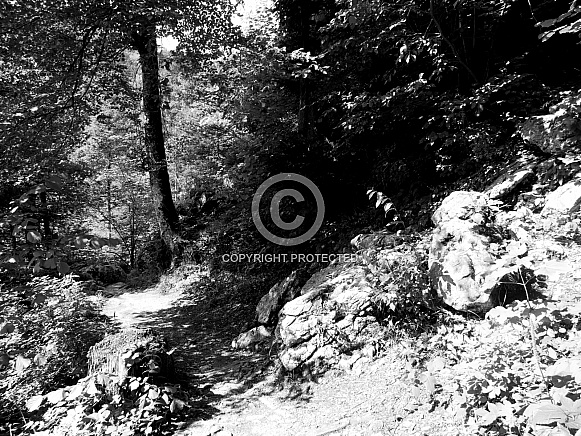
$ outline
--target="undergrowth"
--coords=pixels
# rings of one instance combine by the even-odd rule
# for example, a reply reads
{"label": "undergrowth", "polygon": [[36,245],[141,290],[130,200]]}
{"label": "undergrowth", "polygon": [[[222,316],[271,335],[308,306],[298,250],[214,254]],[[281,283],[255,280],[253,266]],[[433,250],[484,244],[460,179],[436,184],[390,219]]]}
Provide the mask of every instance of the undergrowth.
{"label": "undergrowth", "polygon": [[436,333],[419,346],[413,345],[419,355],[430,357],[422,364],[409,370],[409,377],[415,385],[414,393],[432,406],[432,410],[443,408],[474,434],[499,435],[533,435],[538,436],[575,435],[581,427],[581,327],[579,321],[579,308],[558,307],[554,302],[535,300],[514,302],[506,307],[498,307],[489,312],[486,320],[478,322],[458,322],[449,326],[440,326]]}
{"label": "undergrowth", "polygon": [[106,333],[113,330],[107,318],[98,314],[97,308],[87,299],[80,284],[68,276],[62,279],[45,276],[33,278],[28,284],[4,289],[1,295],[2,316],[0,320],[0,401],[5,404],[0,421],[0,433],[10,433],[11,429],[21,426],[26,415],[24,405],[30,396],[60,388],[75,382],[87,373],[87,352],[90,346],[102,339]]}

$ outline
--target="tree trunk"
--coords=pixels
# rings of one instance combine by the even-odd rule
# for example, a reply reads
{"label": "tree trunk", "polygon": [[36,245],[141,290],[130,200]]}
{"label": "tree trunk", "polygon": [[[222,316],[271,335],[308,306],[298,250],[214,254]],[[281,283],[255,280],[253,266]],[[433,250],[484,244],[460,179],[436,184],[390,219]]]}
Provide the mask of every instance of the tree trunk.
{"label": "tree trunk", "polygon": [[131,269],[134,269],[136,265],[136,235],[135,216],[136,212],[135,205],[135,201],[133,198],[129,206],[130,222],[130,263]]}
{"label": "tree trunk", "polygon": [[173,200],[165,150],[161,108],[161,101],[156,31],[155,24],[149,23],[142,26],[141,32],[133,34],[133,43],[139,54],[142,72],[143,109],[145,114],[145,127],[144,142],[148,153],[150,182],[155,210],[162,240],[166,243],[172,254],[172,265],[178,264],[181,259],[181,250],[179,240],[178,215]]}
{"label": "tree trunk", "polygon": [[[108,237],[110,241],[112,237],[112,210],[111,189],[111,181],[108,177],[107,182],[107,209],[108,231]],[[110,170],[110,166],[109,164],[109,168]]]}

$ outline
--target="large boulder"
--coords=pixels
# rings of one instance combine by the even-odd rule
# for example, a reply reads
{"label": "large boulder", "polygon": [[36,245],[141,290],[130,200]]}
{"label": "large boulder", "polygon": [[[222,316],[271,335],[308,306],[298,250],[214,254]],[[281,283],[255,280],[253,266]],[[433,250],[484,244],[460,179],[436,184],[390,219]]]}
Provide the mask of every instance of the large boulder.
{"label": "large boulder", "polygon": [[436,210],[432,216],[433,223],[437,226],[443,223],[451,221],[455,219],[471,221],[479,224],[490,215],[489,200],[487,196],[481,193],[473,191],[455,191],[444,199],[440,207]]}
{"label": "large boulder", "polygon": [[300,294],[301,288],[305,281],[305,271],[295,270],[286,278],[272,287],[267,294],[262,297],[256,308],[256,316],[258,324],[269,325],[275,325],[278,318],[278,313],[285,303],[294,299]]}
{"label": "large boulder", "polygon": [[328,364],[337,363],[343,349],[361,348],[366,343],[366,339],[377,338],[382,328],[373,314],[373,307],[372,303],[376,290],[369,281],[368,271],[363,265],[342,263],[330,267],[322,272],[319,277],[325,276],[325,280],[314,280],[306,284],[301,296],[286,304],[281,311],[276,334],[282,345],[282,350],[278,356],[286,369],[291,370],[303,364],[323,360]]}
{"label": "large boulder", "polygon": [[570,153],[581,150],[581,93],[567,93],[560,102],[550,108],[549,114],[541,116],[530,117],[519,127],[519,131],[523,139],[541,148],[544,152],[553,154]]}
{"label": "large boulder", "polygon": [[356,255],[347,256],[312,275],[302,288],[300,296],[287,303],[280,312],[275,334],[280,345],[279,358],[284,368],[292,370],[304,365],[323,368],[337,365],[342,368],[359,367],[371,358],[377,350],[377,346],[387,334],[385,319],[389,317],[406,316],[411,306],[416,307],[431,305],[431,299],[425,254],[427,247],[421,235],[402,237],[382,232],[357,236],[351,243],[359,249]]}
{"label": "large boulder", "polygon": [[[304,365],[328,367],[338,365],[343,368],[350,368],[356,363],[361,365],[372,357],[377,344],[385,337],[386,331],[383,321],[390,310],[389,303],[395,295],[405,295],[409,290],[409,284],[402,278],[405,265],[419,265],[415,250],[411,244],[404,243],[391,248],[369,247],[358,256],[350,261],[337,262],[313,275],[302,289],[301,295],[285,305],[279,315],[279,322],[275,332],[281,346],[279,356],[282,365],[289,371]],[[382,238],[376,238],[379,245],[383,246]],[[424,289],[428,289],[426,279]]]}
{"label": "large boulder", "polygon": [[484,312],[495,306],[522,298],[526,298],[526,293],[530,291],[534,276],[531,270],[525,267],[519,259],[527,254],[527,244],[521,241],[509,241],[510,233],[508,229],[495,224],[495,215],[498,211],[494,204],[489,204],[486,196],[476,192],[457,191],[447,197],[433,215],[433,221],[436,227],[433,233],[429,256],[429,269],[432,286],[445,303],[458,310],[468,310]]}

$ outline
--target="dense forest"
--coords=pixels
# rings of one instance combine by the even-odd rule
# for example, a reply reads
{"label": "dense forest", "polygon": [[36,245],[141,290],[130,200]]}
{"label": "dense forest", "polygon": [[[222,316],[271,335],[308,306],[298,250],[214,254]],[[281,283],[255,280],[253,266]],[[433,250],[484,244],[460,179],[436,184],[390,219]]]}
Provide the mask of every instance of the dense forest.
{"label": "dense forest", "polygon": [[[167,276],[196,268],[206,274],[197,289],[221,305],[236,301],[248,308],[295,270],[302,286],[313,273],[327,266],[330,255],[353,253],[349,242],[358,234],[377,232],[406,238],[432,230],[432,215],[443,199],[455,191],[482,191],[523,157],[546,158],[552,155],[519,133],[526,119],[547,114],[552,107],[581,89],[581,8],[572,0],[282,0],[249,2],[190,0],[2,0],[0,4],[0,193],[0,371],[17,375],[0,385],[4,402],[0,415],[0,434],[31,434],[42,429],[31,399],[74,383],[86,375],[88,349],[114,328],[84,297],[118,281],[136,290],[165,283]],[[159,425],[129,417],[125,434],[164,433],[173,421],[159,411]],[[404,312],[428,324],[436,323],[431,301]],[[249,328],[254,326],[243,309],[228,316]],[[44,357],[39,350],[52,341],[62,348],[52,357]],[[264,217],[276,207],[279,219],[257,226],[257,215]],[[167,402],[172,414],[186,403],[177,394]],[[267,180],[282,173],[278,191],[264,187]],[[294,262],[263,262],[265,254],[290,260]],[[318,232],[299,238],[315,224]],[[257,201],[257,191],[268,201]]]}
{"label": "dense forest", "polygon": [[[167,253],[159,253],[161,264],[210,257],[200,245],[199,231],[213,214],[230,224],[223,229],[203,233],[220,245],[262,243],[249,224],[248,200],[266,176],[286,171],[304,174],[321,189],[327,206],[327,218],[320,236],[333,234],[341,224],[380,226],[399,219],[406,226],[426,227],[431,204],[475,174],[485,178],[500,170],[498,163],[514,160],[528,146],[513,137],[519,118],[541,112],[578,81],[577,9],[566,2],[453,2],[352,3],[280,1],[270,10],[258,7],[246,20],[244,33],[232,24],[233,5],[129,4],[7,2],[2,13],[3,43],[2,76],[2,163],[3,245],[8,269],[30,264],[37,272],[48,267],[68,271],[66,257],[85,244],[70,244],[80,235],[97,246],[121,241],[121,248],[109,250],[132,268],[156,239]],[[393,211],[387,218],[370,213],[366,190],[373,189],[390,198]],[[168,34],[181,42],[174,51],[158,47],[158,37]]]}

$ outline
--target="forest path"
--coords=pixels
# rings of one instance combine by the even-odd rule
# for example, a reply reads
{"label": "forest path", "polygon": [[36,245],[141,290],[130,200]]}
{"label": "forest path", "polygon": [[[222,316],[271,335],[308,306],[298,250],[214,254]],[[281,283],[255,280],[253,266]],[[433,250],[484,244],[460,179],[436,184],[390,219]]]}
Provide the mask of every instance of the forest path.
{"label": "forest path", "polygon": [[180,292],[167,293],[157,288],[150,288],[141,292],[134,292],[122,293],[106,300],[102,308],[102,313],[107,316],[115,322],[122,328],[138,328],[142,326],[148,326],[151,322],[152,318],[156,318],[158,312],[162,310],[166,310],[172,307],[173,305],[181,296]]}
{"label": "forest path", "polygon": [[255,351],[231,349],[231,341],[240,333],[244,319],[251,319],[254,305],[228,296],[216,299],[208,299],[196,290],[196,279],[189,279],[185,286],[170,286],[158,285],[143,291],[119,293],[106,300],[102,311],[124,327],[153,328],[165,335],[176,350],[175,355],[178,369],[201,394],[196,400],[198,420],[176,432],[176,436],[356,436],[406,435],[412,434],[447,435],[458,434],[459,426],[445,416],[430,413],[413,397],[406,379],[407,372],[397,355],[387,355],[363,368],[347,372],[333,371],[318,380],[296,382],[287,380],[283,385],[275,377],[267,349]]}

